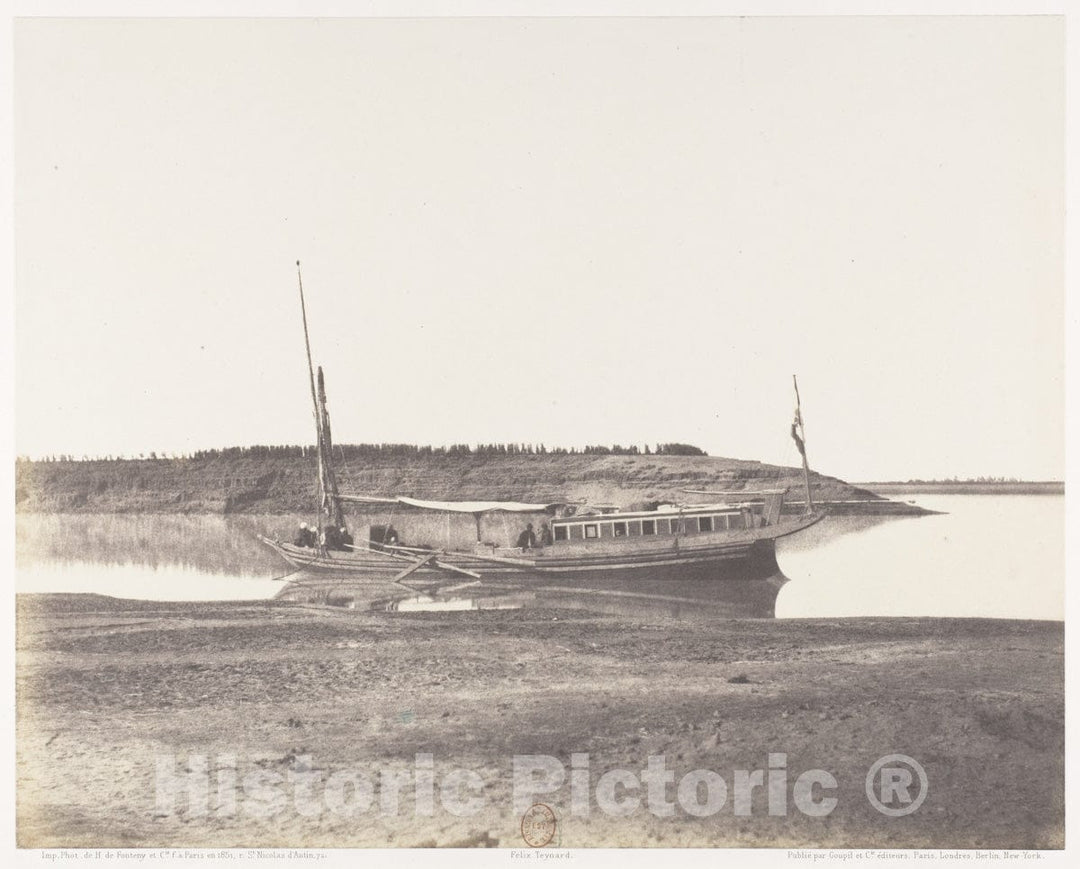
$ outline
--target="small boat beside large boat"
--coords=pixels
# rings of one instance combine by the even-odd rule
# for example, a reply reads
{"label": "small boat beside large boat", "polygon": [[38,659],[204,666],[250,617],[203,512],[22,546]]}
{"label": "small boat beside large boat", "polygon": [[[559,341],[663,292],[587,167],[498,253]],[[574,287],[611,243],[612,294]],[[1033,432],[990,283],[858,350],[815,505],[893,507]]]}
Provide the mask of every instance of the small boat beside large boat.
{"label": "small boat beside large boat", "polygon": [[[798,516],[783,515],[784,490],[721,493],[713,503],[650,505],[651,509],[632,509],[561,502],[443,501],[339,493],[332,461],[332,444],[323,371],[312,366],[302,282],[300,292],[312,398],[315,410],[318,471],[318,524],[310,539],[289,542],[263,537],[263,541],[295,567],[308,571],[348,574],[355,578],[397,582],[418,580],[447,581],[517,580],[582,584],[638,579],[661,580],[763,579],[777,575],[774,540],[799,532],[822,520],[826,512],[812,507],[800,409],[791,431],[802,457],[806,477],[805,512]],[[447,542],[443,547],[409,541],[408,516],[434,512],[446,516]],[[347,526],[343,505],[353,503],[368,521],[366,529],[354,522],[356,537],[341,534]],[[514,518],[513,528],[505,521],[506,539],[492,541],[491,515]],[[392,509],[403,526],[401,537],[389,521],[375,521],[378,509]],[[463,542],[462,529],[471,530],[470,518],[475,525],[475,541]],[[456,516],[456,534],[449,533]]]}

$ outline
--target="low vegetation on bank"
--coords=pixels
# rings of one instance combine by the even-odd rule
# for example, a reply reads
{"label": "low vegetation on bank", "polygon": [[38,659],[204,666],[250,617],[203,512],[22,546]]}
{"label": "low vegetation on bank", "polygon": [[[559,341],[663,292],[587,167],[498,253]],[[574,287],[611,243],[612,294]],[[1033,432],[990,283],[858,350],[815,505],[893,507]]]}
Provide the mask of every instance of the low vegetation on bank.
{"label": "low vegetation on bank", "polygon": [[[583,501],[624,505],[703,499],[686,491],[752,491],[764,488],[789,488],[789,499],[802,499],[803,477],[801,468],[777,466],[754,461],[711,457],[688,445],[664,444],[649,452],[590,447],[589,451],[513,449],[509,447],[436,448],[405,445],[344,445],[333,448],[339,483],[342,492],[449,500]],[[16,510],[28,512],[302,513],[310,510],[315,498],[316,456],[312,447],[250,447],[216,451],[176,458],[161,458],[34,461],[23,459],[16,462]],[[815,473],[811,475],[812,494],[816,500],[877,499],[876,495],[838,479]]]}

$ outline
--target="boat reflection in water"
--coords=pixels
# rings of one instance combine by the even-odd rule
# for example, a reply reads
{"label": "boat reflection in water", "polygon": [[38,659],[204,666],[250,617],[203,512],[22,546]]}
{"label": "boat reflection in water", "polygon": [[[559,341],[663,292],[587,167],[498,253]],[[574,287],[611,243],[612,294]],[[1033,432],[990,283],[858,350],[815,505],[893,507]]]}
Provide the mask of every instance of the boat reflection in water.
{"label": "boat reflection in water", "polygon": [[514,609],[575,609],[599,614],[638,618],[666,617],[679,619],[774,618],[778,591],[788,580],[774,563],[771,571],[763,575],[760,570],[739,574],[732,571],[706,579],[672,580],[668,578],[612,579],[608,581],[592,581],[587,585],[568,582],[562,584],[546,576],[537,576],[534,582],[398,583],[311,572],[296,573],[275,596],[279,600],[366,611],[397,612],[445,612]]}

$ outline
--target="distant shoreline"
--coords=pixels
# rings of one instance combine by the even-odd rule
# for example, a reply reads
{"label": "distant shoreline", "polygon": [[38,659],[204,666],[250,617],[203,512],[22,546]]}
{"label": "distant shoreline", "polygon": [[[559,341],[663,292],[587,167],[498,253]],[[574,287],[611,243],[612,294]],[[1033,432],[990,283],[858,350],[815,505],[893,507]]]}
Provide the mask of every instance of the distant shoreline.
{"label": "distant shoreline", "polygon": [[932,482],[870,482],[854,483],[853,485],[879,495],[932,494],[1060,495],[1065,493],[1064,481],[1020,481],[996,482],[930,481]]}

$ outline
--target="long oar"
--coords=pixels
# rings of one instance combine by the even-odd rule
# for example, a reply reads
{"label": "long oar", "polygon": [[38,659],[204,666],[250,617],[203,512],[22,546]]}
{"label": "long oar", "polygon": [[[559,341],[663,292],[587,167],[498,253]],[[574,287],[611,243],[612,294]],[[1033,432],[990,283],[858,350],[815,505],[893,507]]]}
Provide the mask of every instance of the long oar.
{"label": "long oar", "polygon": [[398,574],[393,579],[394,582],[399,582],[406,577],[435,559],[438,553],[433,552],[428,555],[417,560]]}
{"label": "long oar", "polygon": [[[476,580],[483,579],[480,574],[460,567],[436,560],[431,562],[431,566],[447,571],[462,574]],[[400,560],[412,562],[414,557],[384,550],[375,550],[368,547],[345,544],[346,548],[360,551],[375,552]],[[424,564],[428,563],[432,557],[438,558],[439,553],[420,550],[416,550],[417,554],[421,553],[429,557],[421,559]],[[418,568],[421,564],[410,568],[404,576]]]}
{"label": "long oar", "polygon": [[434,561],[434,566],[440,569],[456,573],[462,574],[478,581],[482,578],[480,574],[454,565],[439,561]]}

